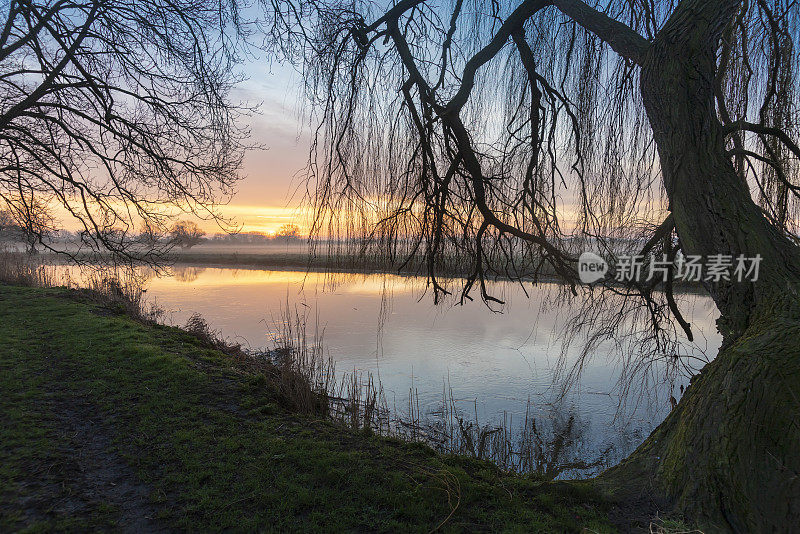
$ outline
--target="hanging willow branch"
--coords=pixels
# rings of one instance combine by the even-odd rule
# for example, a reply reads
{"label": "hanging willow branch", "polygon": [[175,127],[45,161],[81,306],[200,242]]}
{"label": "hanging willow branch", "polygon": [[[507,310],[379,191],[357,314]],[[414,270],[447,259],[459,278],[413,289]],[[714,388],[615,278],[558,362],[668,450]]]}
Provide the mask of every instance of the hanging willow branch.
{"label": "hanging willow branch", "polygon": [[[454,262],[463,266],[462,302],[476,288],[487,302],[499,301],[487,291],[486,281],[496,277],[535,282],[546,276],[555,276],[577,291],[576,255],[587,249],[609,256],[642,253],[673,258],[682,254],[651,126],[640,93],[640,69],[655,40],[670,42],[661,29],[676,28],[703,3],[660,0],[606,0],[594,6],[579,0],[526,0],[510,2],[404,0],[385,10],[370,2],[289,1],[268,3],[273,17],[273,41],[301,67],[317,128],[309,166],[309,202],[315,213],[314,234],[328,238],[333,255],[354,246],[362,253],[398,258],[402,266],[418,254],[436,296],[450,291],[438,273]],[[719,40],[714,78],[717,120],[722,124],[730,161],[777,230],[785,236],[798,235],[798,178],[797,39],[800,34],[800,5],[786,0],[759,0],[718,3],[724,27],[708,29],[707,38]],[[606,291],[587,295],[588,300],[609,313],[593,322],[603,332],[593,340],[608,339],[613,327],[629,327],[639,341],[652,342],[659,354],[674,352],[675,324],[691,339],[691,327],[681,314],[674,290],[675,272],[664,283],[605,283]]]}

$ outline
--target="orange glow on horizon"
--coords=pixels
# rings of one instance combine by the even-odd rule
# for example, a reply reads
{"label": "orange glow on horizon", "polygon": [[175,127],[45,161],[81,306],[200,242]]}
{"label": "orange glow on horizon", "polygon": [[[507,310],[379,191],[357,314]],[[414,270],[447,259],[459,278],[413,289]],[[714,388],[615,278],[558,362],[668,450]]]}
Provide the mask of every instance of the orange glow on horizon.
{"label": "orange glow on horizon", "polygon": [[[273,236],[284,224],[292,224],[298,226],[302,235],[308,235],[308,226],[305,221],[301,209],[297,207],[277,206],[262,206],[228,205],[220,208],[221,215],[232,220],[233,227],[243,233],[257,232]],[[201,221],[197,223],[209,234],[224,232],[212,221]]]}
{"label": "orange glow on horizon", "polygon": [[[290,224],[298,226],[301,235],[307,235],[309,226],[306,222],[301,208],[288,206],[260,206],[238,205],[219,206],[218,212],[231,223],[229,228],[222,227],[213,220],[204,220],[189,214],[178,214],[174,220],[180,220],[184,219],[193,221],[209,235],[224,233],[228,230],[244,233],[257,232],[273,236],[283,225]],[[82,229],[82,225],[61,206],[57,206],[53,211],[54,215],[64,229],[70,231],[77,231]]]}

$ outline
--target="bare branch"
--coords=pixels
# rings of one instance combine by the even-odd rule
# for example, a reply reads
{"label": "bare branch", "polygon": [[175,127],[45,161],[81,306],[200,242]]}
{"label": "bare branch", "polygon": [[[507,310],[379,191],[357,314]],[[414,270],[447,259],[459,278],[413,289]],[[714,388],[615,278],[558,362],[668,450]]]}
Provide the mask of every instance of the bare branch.
{"label": "bare branch", "polygon": [[588,31],[605,41],[617,53],[635,63],[641,65],[649,45],[648,41],[625,24],[613,19],[589,6],[580,0],[553,0],[552,4]]}

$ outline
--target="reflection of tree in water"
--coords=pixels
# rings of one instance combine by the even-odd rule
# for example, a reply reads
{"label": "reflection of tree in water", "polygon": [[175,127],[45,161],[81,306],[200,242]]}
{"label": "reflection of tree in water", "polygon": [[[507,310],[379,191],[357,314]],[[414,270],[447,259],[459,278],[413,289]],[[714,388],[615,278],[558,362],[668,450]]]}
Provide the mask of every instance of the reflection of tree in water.
{"label": "reflection of tree in water", "polygon": [[207,269],[200,267],[174,267],[172,272],[175,279],[181,282],[188,283],[194,282],[198,278],[200,274]]}
{"label": "reflection of tree in water", "polygon": [[[554,407],[543,417],[537,418],[526,415],[526,421],[518,436],[519,440],[518,470],[522,472],[533,472],[548,479],[563,478],[579,478],[598,473],[605,468],[615,464],[619,461],[617,444],[611,443],[601,444],[602,449],[592,449],[585,438],[589,425],[579,419],[573,409],[563,410]],[[625,437],[622,432],[619,437]]]}
{"label": "reflection of tree in water", "polygon": [[605,444],[601,450],[591,448],[585,436],[589,426],[581,421],[574,408],[552,405],[535,417],[533,405],[529,402],[522,424],[506,416],[499,422],[481,423],[478,417],[477,402],[472,416],[457,407],[451,391],[438,410],[421,415],[417,401],[411,399],[408,413],[397,418],[398,431],[408,439],[425,442],[441,452],[465,455],[491,461],[506,470],[524,473],[533,473],[550,480],[558,478],[574,478],[594,474],[617,462],[617,444]]}
{"label": "reflection of tree in water", "polygon": [[[556,404],[534,405],[529,401],[522,419],[505,415],[500,418],[480,419],[477,404],[474,411],[455,401],[448,387],[438,405],[423,404],[416,389],[412,387],[410,402],[404,409],[397,406],[392,409],[382,399],[382,384],[371,385],[361,384],[370,393],[358,395],[360,399],[373,399],[379,406],[368,408],[362,405],[357,411],[371,414],[376,419],[360,423],[374,431],[428,444],[440,452],[458,454],[488,460],[506,470],[540,475],[544,478],[578,478],[597,474],[603,469],[616,464],[645,438],[633,428],[623,427],[613,436],[607,436],[600,442],[592,435],[589,423],[578,416],[574,406],[567,406],[561,401]],[[374,286],[381,296],[377,320],[378,360],[382,358],[382,345],[385,323],[391,313],[393,296],[398,284],[405,290],[410,289],[416,300],[422,298],[429,289],[423,278],[361,273],[325,272],[322,277],[323,291],[333,292],[352,284],[361,287],[366,280],[380,279]],[[551,314],[555,308],[561,315],[570,313],[569,305],[559,299],[561,286],[553,284],[536,288],[544,295],[541,308]],[[566,396],[575,384],[576,378],[564,380],[557,387],[558,397]],[[342,408],[350,414],[354,400],[346,392],[338,391],[332,395],[350,408]],[[447,307],[459,305],[457,295],[437,300],[439,306]],[[514,283],[499,281],[492,284],[493,291],[505,293]],[[626,414],[627,405],[621,402],[618,415]],[[511,304],[509,292],[506,304]],[[644,403],[651,408],[656,405]],[[564,372],[560,367],[555,372]]]}

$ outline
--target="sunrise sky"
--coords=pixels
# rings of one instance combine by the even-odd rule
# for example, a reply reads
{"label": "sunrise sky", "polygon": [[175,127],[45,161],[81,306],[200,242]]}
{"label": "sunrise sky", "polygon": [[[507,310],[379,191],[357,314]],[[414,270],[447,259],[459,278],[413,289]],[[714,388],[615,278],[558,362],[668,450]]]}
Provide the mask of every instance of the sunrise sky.
{"label": "sunrise sky", "polygon": [[[231,101],[258,107],[258,111],[247,121],[252,134],[249,143],[263,146],[264,150],[251,150],[246,153],[242,171],[243,178],[237,185],[237,191],[229,203],[220,208],[222,215],[231,221],[231,229],[247,232],[273,233],[285,224],[297,224],[304,235],[308,228],[298,209],[303,197],[302,193],[296,193],[299,186],[305,191],[304,183],[299,174],[306,165],[310,141],[309,127],[304,128],[301,113],[302,107],[299,78],[291,67],[272,64],[265,58],[254,57],[241,68],[247,78],[231,93]],[[53,214],[64,229],[74,231],[82,229],[81,222],[69,215],[66,209],[59,205],[53,207]],[[226,231],[215,222],[184,215],[179,218],[195,220],[209,235]]]}
{"label": "sunrise sky", "polygon": [[[220,207],[220,213],[232,223],[229,228],[244,232],[260,232],[273,235],[283,224],[296,224],[304,236],[308,231],[308,223],[299,210],[305,191],[305,185],[301,174],[308,160],[311,131],[308,120],[304,119],[300,77],[292,67],[271,62],[263,55],[251,58],[241,69],[246,78],[231,94],[231,100],[258,107],[257,112],[247,120],[251,133],[251,143],[265,147],[246,152],[242,172],[243,178],[237,185],[237,191],[228,204]],[[181,218],[194,220],[209,235],[225,232],[216,222],[183,215]],[[81,226],[78,221],[68,216],[66,210],[57,207],[57,215],[66,230],[79,230]],[[577,219],[577,214],[568,210],[561,221],[567,226]],[[571,195],[565,192],[567,199]]]}
{"label": "sunrise sky", "polygon": [[[304,128],[299,109],[300,87],[295,73],[290,68],[270,63],[265,59],[256,58],[245,66],[245,72],[248,78],[232,95],[234,100],[243,100],[251,104],[260,104],[259,112],[251,118],[252,141],[264,145],[267,149],[249,151],[245,158],[243,173],[245,177],[239,184],[237,193],[229,204],[222,209],[224,216],[233,218],[243,231],[273,232],[286,223],[298,224],[302,229],[304,225],[296,210],[303,195],[294,193],[297,187],[304,184],[297,174],[305,165],[308,156],[309,130]],[[212,233],[221,232],[215,223],[200,223],[206,231]]]}

